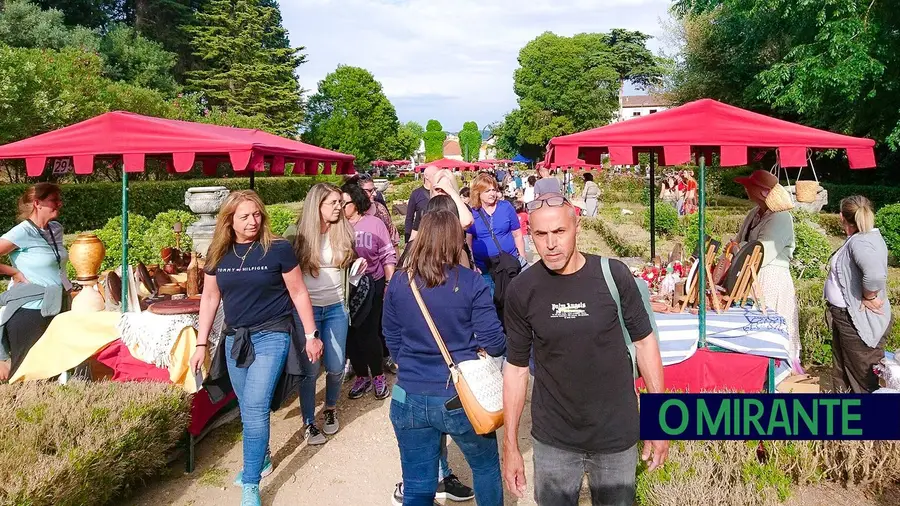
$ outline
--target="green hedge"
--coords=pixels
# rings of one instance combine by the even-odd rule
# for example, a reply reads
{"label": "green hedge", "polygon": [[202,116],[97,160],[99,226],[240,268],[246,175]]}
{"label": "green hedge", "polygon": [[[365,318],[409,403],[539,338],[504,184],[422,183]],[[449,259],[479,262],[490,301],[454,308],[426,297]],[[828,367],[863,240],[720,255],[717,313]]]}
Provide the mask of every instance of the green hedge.
{"label": "green hedge", "polygon": [[[108,220],[121,214],[121,183],[85,183],[62,185],[64,204],[60,219],[68,232],[82,231],[101,228]],[[184,203],[184,193],[188,188],[200,186],[223,186],[233,189],[249,189],[249,178],[224,178],[220,179],[196,179],[169,181],[145,181],[131,183],[129,191],[129,211],[153,219],[157,214],[171,210],[188,210]],[[295,177],[269,177],[256,179],[255,186],[266,205],[304,200],[309,187],[318,182],[340,183],[341,176],[299,176]],[[5,231],[15,225],[17,202],[28,186],[24,184],[0,185],[0,208],[5,210],[0,216],[0,231]]]}
{"label": "green hedge", "polygon": [[900,202],[900,187],[892,186],[850,185],[827,183],[821,183],[821,186],[828,191],[828,203],[824,209],[825,211],[838,214],[840,201],[846,197],[854,195],[863,195],[872,201],[877,210],[884,206]]}

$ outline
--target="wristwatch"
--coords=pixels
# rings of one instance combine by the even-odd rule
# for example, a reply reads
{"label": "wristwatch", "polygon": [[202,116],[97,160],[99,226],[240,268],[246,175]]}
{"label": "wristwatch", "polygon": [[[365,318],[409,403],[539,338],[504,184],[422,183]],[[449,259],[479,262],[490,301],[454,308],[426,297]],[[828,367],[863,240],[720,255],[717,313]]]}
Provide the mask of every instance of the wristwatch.
{"label": "wristwatch", "polygon": [[318,330],[317,330],[312,333],[308,334],[305,334],[306,339],[318,339],[320,338],[320,334]]}

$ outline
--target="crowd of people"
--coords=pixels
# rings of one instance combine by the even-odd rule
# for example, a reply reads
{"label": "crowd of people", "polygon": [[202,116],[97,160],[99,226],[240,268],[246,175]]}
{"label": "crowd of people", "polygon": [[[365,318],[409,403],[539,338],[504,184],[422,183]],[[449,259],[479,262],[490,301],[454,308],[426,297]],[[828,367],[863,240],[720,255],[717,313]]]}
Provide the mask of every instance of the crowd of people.
{"label": "crowd of people", "polygon": [[671,172],[665,175],[661,182],[659,200],[672,203],[678,212],[679,216],[694,214],[698,208],[698,184],[690,170],[684,170]]}
{"label": "crowd of people", "polygon": [[[594,504],[632,505],[635,492],[635,468],[640,457],[654,470],[666,461],[668,441],[646,441],[639,446],[638,404],[631,363],[636,363],[649,392],[664,392],[663,371],[657,340],[634,278],[627,265],[578,251],[579,215],[595,213],[601,188],[585,173],[584,208],[577,209],[568,182],[540,169],[538,176],[481,172],[462,190],[454,173],[428,166],[407,205],[403,244],[386,205],[370,178],[357,177],[340,186],[318,182],[307,193],[302,214],[281,238],[273,233],[264,202],[251,190],[233,191],[222,205],[206,260],[196,349],[189,363],[236,392],[243,424],[243,468],[234,481],[242,486],[242,506],[260,505],[259,481],[274,470],[269,444],[270,415],[291,393],[299,392],[304,437],[309,445],[324,444],[340,432],[339,405],[343,381],[352,376],[347,398],[390,399],[390,417],[400,452],[402,479],[392,491],[394,504],[432,505],[437,497],[489,506],[503,504],[503,483],[516,498],[524,496],[526,485],[519,429],[530,377],[535,500],[542,505],[577,504],[585,473]],[[840,202],[841,221],[848,238],[830,259],[824,295],[834,336],[834,387],[865,393],[878,388],[871,366],[883,356],[891,309],[886,294],[887,248],[874,223],[872,203],[857,195]],[[0,296],[0,382],[10,376],[56,314],[65,310],[72,285],[65,274],[66,252],[59,218],[63,195],[57,185],[38,183],[19,199],[19,223],[0,238],[0,257],[8,255],[10,264],[0,264],[0,274],[12,278],[11,287]],[[793,340],[797,326],[796,299],[788,266],[795,246],[791,214],[774,197],[779,181],[764,170],[738,180],[754,203],[735,240],[760,242],[766,251],[758,277],[767,302],[786,318]],[[456,364],[485,354],[503,362],[503,459],[495,434],[477,435],[462,404],[428,319],[442,335],[444,346]],[[447,446],[452,439],[473,471],[472,487],[462,483],[447,464]],[[220,303],[226,326],[224,341],[211,356],[209,337]],[[317,417],[316,379],[325,367],[325,402]],[[618,287],[621,311],[608,286]],[[515,198],[503,198],[511,183],[516,189]],[[541,260],[529,264],[528,250],[534,251]]]}

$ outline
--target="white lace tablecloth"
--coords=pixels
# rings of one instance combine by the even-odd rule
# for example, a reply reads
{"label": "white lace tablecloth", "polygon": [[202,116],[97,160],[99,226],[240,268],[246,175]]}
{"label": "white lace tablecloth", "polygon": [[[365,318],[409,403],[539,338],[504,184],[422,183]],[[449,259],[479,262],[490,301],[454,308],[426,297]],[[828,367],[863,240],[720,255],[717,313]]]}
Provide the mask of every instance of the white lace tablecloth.
{"label": "white lace tablecloth", "polygon": [[[198,315],[159,315],[146,311],[138,313],[124,313],[119,321],[118,328],[122,341],[137,359],[161,368],[168,368],[170,363],[171,350],[182,330],[186,327],[193,327],[197,330],[199,321]],[[209,351],[211,357],[218,345],[224,326],[224,315],[220,304],[209,338]]]}

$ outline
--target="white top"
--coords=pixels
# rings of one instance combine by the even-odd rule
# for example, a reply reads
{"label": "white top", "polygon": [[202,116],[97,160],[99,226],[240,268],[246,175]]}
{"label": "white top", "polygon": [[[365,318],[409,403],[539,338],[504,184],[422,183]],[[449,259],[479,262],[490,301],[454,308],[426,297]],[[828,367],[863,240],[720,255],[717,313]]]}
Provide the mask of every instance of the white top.
{"label": "white top", "polygon": [[846,253],[846,248],[852,238],[852,235],[831,257],[829,261],[829,270],[824,287],[824,295],[828,303],[836,307],[842,308],[846,308],[847,304],[845,300],[838,281],[838,277],[840,274],[838,261],[841,255]]}
{"label": "white top", "polygon": [[523,203],[528,203],[534,200],[535,196],[535,190],[533,186],[526,186],[524,190],[523,199]]}
{"label": "white top", "polygon": [[310,297],[313,306],[324,307],[343,302],[343,291],[341,269],[334,265],[334,257],[330,242],[324,233],[320,240],[321,245],[320,254],[321,262],[317,278],[312,276],[308,273],[304,273],[304,281],[307,287]]}

